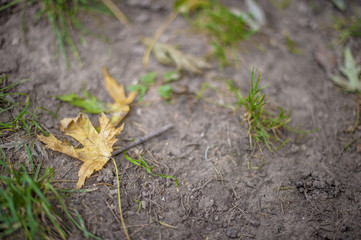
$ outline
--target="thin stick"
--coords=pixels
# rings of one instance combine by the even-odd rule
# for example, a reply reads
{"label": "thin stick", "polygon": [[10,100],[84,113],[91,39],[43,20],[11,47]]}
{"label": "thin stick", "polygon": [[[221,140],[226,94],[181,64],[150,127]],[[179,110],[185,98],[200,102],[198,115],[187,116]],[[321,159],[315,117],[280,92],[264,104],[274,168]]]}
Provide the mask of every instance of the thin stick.
{"label": "thin stick", "polygon": [[113,215],[117,222],[121,223],[121,222],[114,212],[111,208],[111,207],[107,201],[105,201],[109,209]]}
{"label": "thin stick", "polygon": [[131,143],[125,146],[124,147],[113,152],[112,156],[115,156],[127,150],[145,142],[152,138],[153,138],[160,135],[165,132],[172,128],[173,126],[172,124],[168,124],[157,131],[147,135],[143,137],[138,139]]}

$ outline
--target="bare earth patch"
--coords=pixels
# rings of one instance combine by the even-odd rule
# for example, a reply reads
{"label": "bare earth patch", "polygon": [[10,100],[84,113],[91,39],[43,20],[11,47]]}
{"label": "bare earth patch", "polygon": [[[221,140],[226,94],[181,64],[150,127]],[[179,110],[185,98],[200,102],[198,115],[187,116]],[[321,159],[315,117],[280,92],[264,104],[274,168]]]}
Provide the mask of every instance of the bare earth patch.
{"label": "bare earth patch", "polygon": [[[332,15],[341,15],[328,0],[314,1],[318,8],[312,8],[309,0],[294,1],[283,11],[277,10],[269,1],[258,1],[267,14],[268,26],[249,41],[241,42],[240,69],[227,68],[221,73],[216,65],[199,76],[186,75],[174,84],[174,88],[181,89],[168,103],[160,99],[155,86],[144,97],[145,103],[134,103],[125,121],[125,127],[116,145],[121,146],[156,130],[169,123],[174,124],[174,128],[164,134],[128,151],[129,155],[135,157],[140,153],[153,168],[155,174],[173,175],[179,179],[179,193],[173,180],[150,176],[144,169],[132,165],[120,154],[116,158],[120,173],[122,206],[125,222],[132,239],[361,239],[361,153],[357,149],[361,143],[361,127],[350,133],[345,132],[356,120],[356,95],[344,92],[329,80],[326,71],[336,72],[331,59],[325,70],[314,55],[321,53],[338,34],[332,28]],[[79,109],[55,99],[57,95],[87,90],[104,101],[111,101],[103,84],[102,66],[106,66],[111,74],[121,84],[130,85],[147,72],[155,71],[161,76],[172,68],[160,65],[151,54],[148,70],[143,69],[142,59],[145,48],[141,41],[141,37],[151,37],[171,11],[171,1],[129,1],[122,1],[119,7],[133,22],[133,28],[125,28],[113,17],[83,15],[84,20],[90,28],[109,37],[110,44],[87,36],[85,46],[78,46],[85,65],[80,69],[73,60],[71,69],[67,68],[63,56],[55,57],[55,37],[45,18],[35,23],[31,14],[35,9],[29,9],[26,22],[29,47],[25,46],[21,25],[22,8],[14,8],[4,13],[0,20],[0,72],[11,75],[10,80],[32,79],[16,89],[29,94],[34,107],[41,106],[57,113],[59,119],[78,116]],[[248,90],[253,66],[262,72],[261,85],[269,84],[264,93],[271,104],[293,109],[291,126],[307,130],[320,129],[314,133],[303,136],[290,132],[283,132],[291,141],[279,151],[271,153],[264,147],[262,153],[250,150],[246,125],[241,125],[242,110],[235,112],[197,98],[197,93],[206,82],[227,93],[227,86],[220,76],[234,80],[245,96]],[[93,191],[72,194],[67,201],[68,205],[78,209],[90,231],[103,239],[125,239],[118,212],[115,170],[110,160],[100,172],[87,179],[84,187]],[[184,52],[198,56],[205,56],[211,49],[204,36],[188,30],[189,24],[179,15],[159,40],[179,46]],[[80,166],[78,161],[60,153],[48,151],[49,159],[45,164],[54,167],[56,186],[75,189]],[[235,99],[229,94],[220,94],[208,88],[203,94],[214,103],[234,103]],[[40,122],[58,137],[62,137],[57,120],[44,113]],[[292,54],[287,47],[285,31],[296,41],[303,54]],[[361,39],[350,41],[356,61],[361,64]],[[342,51],[330,48],[338,62],[342,62]],[[82,234],[75,230],[69,239],[83,239]],[[237,6],[238,0],[223,2],[230,6]],[[361,12],[361,5],[355,1],[356,11]],[[90,115],[94,124],[98,116]],[[355,141],[347,150],[343,146]]]}

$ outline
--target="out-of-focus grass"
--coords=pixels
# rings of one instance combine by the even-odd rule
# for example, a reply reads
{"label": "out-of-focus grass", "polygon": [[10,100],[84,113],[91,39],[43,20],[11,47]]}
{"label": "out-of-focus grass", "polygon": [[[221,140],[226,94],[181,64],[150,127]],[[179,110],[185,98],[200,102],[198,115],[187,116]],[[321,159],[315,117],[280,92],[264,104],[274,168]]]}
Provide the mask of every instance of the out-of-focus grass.
{"label": "out-of-focus grass", "polygon": [[[33,129],[43,131],[36,120],[36,115],[29,111],[31,103],[28,96],[23,93],[17,93],[13,92],[13,88],[24,81],[22,81],[0,89],[0,112],[10,117],[8,118],[3,118],[0,124],[1,133],[0,160],[0,239],[66,239],[70,229],[71,222],[80,230],[81,230],[86,238],[92,237],[98,238],[86,230],[83,219],[75,209],[76,219],[74,218],[65,204],[62,197],[59,192],[51,183],[54,173],[52,168],[43,168],[32,153],[31,149],[26,143],[15,143],[18,144],[23,144],[23,148],[27,157],[27,167],[21,164],[19,160],[8,158],[6,152],[2,149],[9,144],[4,144],[3,134],[7,136],[6,141],[11,141],[10,132],[16,134],[25,131],[31,140],[34,133]],[[0,83],[6,82],[7,77],[0,77]],[[54,206],[60,206],[62,211],[56,209]],[[25,102],[19,101],[25,97]]]}
{"label": "out-of-focus grass", "polygon": [[[36,13],[35,18],[37,20],[43,17],[47,18],[53,29],[59,46],[60,52],[64,55],[67,66],[70,67],[70,63],[67,50],[69,48],[74,58],[79,65],[82,65],[82,61],[78,49],[76,41],[72,34],[72,30],[75,29],[81,33],[79,36],[80,40],[84,39],[82,34],[90,35],[103,39],[107,38],[95,34],[84,26],[79,17],[79,12],[94,12],[112,16],[113,11],[103,4],[103,1],[89,0],[14,0],[9,3],[0,7],[0,11],[18,4],[22,4],[24,9],[24,17],[27,8],[32,4],[37,4],[40,6],[40,10]],[[23,29],[25,33],[25,23],[23,17]]]}

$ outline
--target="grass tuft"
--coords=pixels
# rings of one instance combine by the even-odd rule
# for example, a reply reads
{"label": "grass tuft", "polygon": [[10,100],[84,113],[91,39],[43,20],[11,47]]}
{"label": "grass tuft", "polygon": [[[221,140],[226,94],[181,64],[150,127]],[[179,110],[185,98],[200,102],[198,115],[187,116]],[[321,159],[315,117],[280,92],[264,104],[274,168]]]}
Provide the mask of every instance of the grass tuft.
{"label": "grass tuft", "polygon": [[334,18],[334,28],[340,32],[338,39],[336,44],[343,44],[349,39],[352,37],[361,37],[361,18],[356,15],[353,16],[349,18]]}
{"label": "grass tuft", "polygon": [[[89,236],[99,239],[92,234],[81,224],[80,224],[73,218],[58,192],[51,183],[55,171],[51,168],[47,168],[42,172],[40,163],[29,173],[25,167],[20,165],[18,169],[14,166],[6,156],[4,151],[0,148],[1,153],[0,164],[3,169],[0,179],[1,190],[0,193],[0,239],[10,237],[24,239],[65,239],[69,233],[70,226],[62,220],[65,214],[67,219],[74,223],[78,229],[82,230],[85,236]],[[53,207],[56,203],[62,207],[62,214]],[[78,220],[80,222],[83,220],[77,212]],[[29,155],[29,160],[33,157]]]}
{"label": "grass tuft", "polygon": [[[58,43],[60,51],[65,58],[67,66],[70,67],[70,63],[67,51],[69,49],[77,63],[81,66],[82,62],[76,42],[71,32],[74,29],[78,30],[80,33],[93,36],[105,40],[106,38],[97,35],[85,27],[79,18],[79,14],[81,11],[86,12],[94,12],[109,15],[113,14],[111,10],[100,1],[90,0],[37,0],[33,1],[23,0],[14,0],[9,3],[1,7],[0,6],[0,11],[18,4],[24,4],[24,10],[22,28],[25,34],[25,18],[24,18],[27,6],[28,8],[32,3],[40,5],[40,9],[35,16],[36,21],[42,17],[46,17],[52,27]],[[83,39],[82,34],[79,39]]]}
{"label": "grass tuft", "polygon": [[[248,39],[251,36],[257,32],[251,29],[242,15],[238,15],[232,12],[226,7],[217,1],[213,1],[212,4],[206,5],[194,16],[193,24],[196,29],[207,34],[210,38],[210,41],[214,49],[213,52],[214,56],[218,59],[222,67],[230,64],[229,56],[234,53],[235,49],[237,49],[237,45],[240,41]],[[234,61],[238,61],[236,57]]]}
{"label": "grass tuft", "polygon": [[[1,143],[3,143],[6,135],[7,142],[10,138],[7,133],[12,132],[17,133],[25,130],[31,141],[27,144],[27,140],[18,140],[0,145],[0,239],[66,239],[69,233],[71,222],[81,231],[87,239],[91,237],[99,239],[87,230],[79,213],[75,210],[76,216],[76,220],[72,215],[66,206],[58,190],[51,184],[55,171],[51,168],[42,168],[41,164],[37,163],[33,149],[35,144],[32,138],[34,133],[33,129],[43,131],[40,126],[35,120],[37,116],[29,110],[31,102],[26,94],[12,92],[12,88],[22,83],[23,81],[22,81],[0,89],[0,111],[4,117],[0,123],[0,131]],[[11,149],[14,146],[16,153],[23,147],[28,160],[23,166],[18,158],[14,161],[8,158],[3,148]],[[6,82],[7,77],[0,77],[0,83]],[[25,102],[20,102],[21,96],[25,97]],[[54,208],[54,206],[61,206],[61,211]],[[51,112],[41,107],[37,109],[40,109]]]}
{"label": "grass tuft", "polygon": [[[252,70],[251,85],[247,98],[242,97],[239,91],[231,84],[229,84],[231,91],[234,93],[238,100],[238,105],[244,107],[245,112],[243,115],[243,123],[247,123],[249,140],[251,148],[253,148],[254,144],[263,142],[269,150],[272,152],[284,146],[289,140],[283,140],[281,136],[281,130],[287,128],[288,130],[288,125],[291,120],[291,115],[292,111],[288,112],[281,107],[277,107],[279,114],[275,115],[265,110],[266,104],[268,103],[265,99],[265,95],[261,91],[268,86],[260,87],[259,84],[261,77],[261,72],[256,79],[257,72]],[[273,143],[275,141],[280,143],[276,149]]]}
{"label": "grass tuft", "polygon": [[[40,126],[36,121],[37,115],[29,111],[29,108],[31,104],[29,97],[24,93],[17,93],[11,92],[11,89],[22,83],[26,81],[26,80],[21,81],[0,89],[0,114],[3,114],[7,112],[11,112],[7,121],[0,121],[0,136],[7,132],[14,132],[18,130],[25,129],[28,134],[31,135],[32,128],[36,127],[36,129],[41,131],[45,134],[47,134]],[[25,96],[25,100],[22,102],[18,101],[13,98],[19,96]],[[0,84],[8,79],[6,77],[0,77]],[[41,107],[35,110],[41,109],[46,111],[55,116],[55,115],[48,110]]]}

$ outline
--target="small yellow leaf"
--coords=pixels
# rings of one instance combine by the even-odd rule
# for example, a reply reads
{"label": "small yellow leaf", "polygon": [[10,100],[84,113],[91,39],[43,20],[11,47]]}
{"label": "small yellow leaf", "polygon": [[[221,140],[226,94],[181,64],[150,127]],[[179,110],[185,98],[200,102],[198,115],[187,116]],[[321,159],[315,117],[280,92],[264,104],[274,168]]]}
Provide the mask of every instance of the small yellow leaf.
{"label": "small yellow leaf", "polygon": [[56,151],[58,151],[80,160],[84,162],[78,174],[79,178],[77,185],[77,189],[80,189],[84,184],[86,178],[90,177],[93,172],[98,171],[105,165],[110,158],[113,150],[113,144],[117,141],[116,136],[120,134],[124,127],[124,123],[120,128],[116,128],[103,112],[99,118],[100,128],[100,132],[98,133],[86,115],[82,114],[75,118],[66,118],[61,121],[61,130],[67,135],[75,139],[84,146],[82,147],[84,148],[76,149],[67,141],[62,142],[53,136],[51,133],[49,137],[38,135],[39,140],[46,144],[46,147]]}
{"label": "small yellow leaf", "polygon": [[112,114],[112,123],[116,126],[119,124],[122,119],[126,116],[129,111],[129,105],[134,99],[137,94],[137,92],[131,92],[128,97],[126,97],[125,92],[123,85],[118,85],[118,84],[114,78],[110,75],[105,67],[103,67],[103,73],[106,85],[106,88],[108,92],[114,101],[114,103],[110,104],[108,104],[110,114],[111,112]]}

